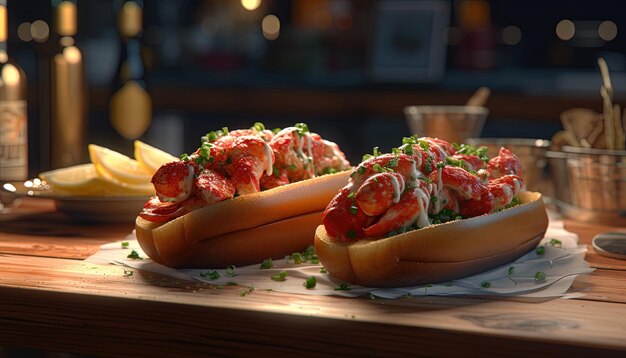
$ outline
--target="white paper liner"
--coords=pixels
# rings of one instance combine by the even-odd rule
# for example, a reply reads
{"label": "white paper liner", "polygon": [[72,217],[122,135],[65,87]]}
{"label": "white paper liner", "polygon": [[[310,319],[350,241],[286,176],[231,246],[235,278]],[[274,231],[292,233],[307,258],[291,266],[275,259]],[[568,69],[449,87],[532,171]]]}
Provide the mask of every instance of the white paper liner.
{"label": "white paper liner", "polygon": [[[387,298],[391,299],[409,296],[441,295],[455,295],[508,296],[537,298],[564,296],[578,274],[591,273],[594,269],[583,259],[587,249],[585,245],[578,245],[578,238],[576,234],[566,231],[561,220],[551,215],[549,227],[544,238],[539,246],[544,246],[545,252],[540,256],[535,249],[513,262],[483,273],[445,283],[399,288],[376,288],[364,287],[342,282],[329,274],[321,272],[322,266],[318,264],[294,264],[285,259],[273,260],[273,269],[260,269],[260,264],[236,268],[233,276],[228,276],[226,268],[176,270],[153,262],[143,253],[132,232],[125,240],[129,244],[127,248],[123,248],[120,242],[103,245],[97,253],[85,260],[97,264],[115,264],[162,274],[184,280],[197,280],[218,285],[238,284],[248,289],[276,291],[297,294],[330,295],[353,297],[369,294],[373,297]],[[302,284],[308,277],[316,277],[316,287],[308,289]],[[281,271],[287,271],[286,281],[279,282],[271,279],[272,275],[276,275]],[[126,258],[133,249],[144,259],[138,260]],[[214,280],[204,276],[213,271],[219,272],[219,278]],[[546,277],[538,280],[534,276],[540,271]],[[551,245],[554,239],[560,241],[560,245]]]}

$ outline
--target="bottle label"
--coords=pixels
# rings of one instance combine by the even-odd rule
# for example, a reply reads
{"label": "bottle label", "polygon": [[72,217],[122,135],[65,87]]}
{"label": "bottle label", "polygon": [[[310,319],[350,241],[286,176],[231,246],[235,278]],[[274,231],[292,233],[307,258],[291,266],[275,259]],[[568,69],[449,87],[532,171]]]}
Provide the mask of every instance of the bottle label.
{"label": "bottle label", "polygon": [[27,120],[26,101],[0,101],[0,180],[25,180],[28,176],[27,127]]}

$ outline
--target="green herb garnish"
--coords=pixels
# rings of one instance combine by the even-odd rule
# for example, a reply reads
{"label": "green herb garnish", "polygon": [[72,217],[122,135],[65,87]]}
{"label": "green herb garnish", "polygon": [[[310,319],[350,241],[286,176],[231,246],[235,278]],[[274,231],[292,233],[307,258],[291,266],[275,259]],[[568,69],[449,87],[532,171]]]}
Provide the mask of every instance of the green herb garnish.
{"label": "green herb garnish", "polygon": [[253,286],[250,286],[246,288],[241,290],[240,292],[240,296],[243,297],[249,295],[251,293],[255,290]]}
{"label": "green herb garnish", "polygon": [[513,276],[515,274],[515,270],[514,266],[510,266],[508,269],[508,276]]}
{"label": "green herb garnish", "polygon": [[353,215],[357,215],[358,211],[358,207],[355,205],[351,205],[349,209],[350,213]]}
{"label": "green herb garnish", "polygon": [[273,267],[273,263],[271,258],[270,258],[263,260],[260,266],[260,269],[270,269]]}
{"label": "green herb garnish", "polygon": [[347,199],[352,199],[356,198],[356,192],[353,192],[349,193],[347,197],[349,198]]}
{"label": "green herb garnish", "polygon": [[236,267],[233,265],[227,265],[225,269],[225,275],[229,277],[235,277],[236,275],[235,271]]}
{"label": "green herb garnish", "polygon": [[216,280],[220,278],[220,276],[219,272],[215,271],[211,271],[201,272],[200,275],[201,277],[208,278],[212,280]]}
{"label": "green herb garnish", "polygon": [[320,273],[327,273],[327,269],[326,271],[325,267],[321,267],[320,269]]}
{"label": "green herb garnish", "polygon": [[545,254],[545,247],[543,246],[538,246],[535,251],[536,254],[540,256]]}
{"label": "green herb garnish", "polygon": [[284,271],[281,271],[277,274],[270,277],[272,280],[276,281],[281,282],[286,280],[287,272],[287,271],[282,270]]}
{"label": "green herb garnish", "polygon": [[136,260],[143,260],[143,257],[140,256],[136,250],[132,250],[130,254],[126,257],[128,258]]}
{"label": "green herb garnish", "polygon": [[541,282],[545,281],[546,277],[546,274],[543,272],[539,271],[535,273],[534,278],[535,282]]}
{"label": "green herb garnish", "polygon": [[312,276],[308,278],[303,282],[303,286],[308,289],[314,288],[316,285],[316,278],[313,276]]}
{"label": "green herb garnish", "polygon": [[491,283],[488,281],[484,281],[481,283],[481,287],[485,288],[489,288],[491,287]]}
{"label": "green herb garnish", "polygon": [[347,283],[341,283],[338,287],[334,288],[334,290],[341,291],[346,291],[351,290],[351,289]]}
{"label": "green herb garnish", "polygon": [[121,247],[124,249],[130,248],[129,247],[129,242],[125,241],[121,243]]}
{"label": "green herb garnish", "polygon": [[557,239],[551,238],[548,244],[548,245],[556,247],[562,247],[562,241]]}
{"label": "green herb garnish", "polygon": [[133,276],[134,272],[133,271],[128,269],[124,269],[124,277],[128,277]]}

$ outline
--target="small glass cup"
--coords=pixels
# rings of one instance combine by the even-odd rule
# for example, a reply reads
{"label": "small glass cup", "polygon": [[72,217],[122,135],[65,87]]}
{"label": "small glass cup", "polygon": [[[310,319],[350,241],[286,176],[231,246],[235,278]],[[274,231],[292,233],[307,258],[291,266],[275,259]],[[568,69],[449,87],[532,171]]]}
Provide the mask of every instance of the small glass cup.
{"label": "small glass cup", "polygon": [[404,111],[409,128],[412,134],[442,139],[452,143],[465,143],[468,138],[472,138],[479,137],[481,133],[490,110],[485,107],[477,106],[406,106]]}

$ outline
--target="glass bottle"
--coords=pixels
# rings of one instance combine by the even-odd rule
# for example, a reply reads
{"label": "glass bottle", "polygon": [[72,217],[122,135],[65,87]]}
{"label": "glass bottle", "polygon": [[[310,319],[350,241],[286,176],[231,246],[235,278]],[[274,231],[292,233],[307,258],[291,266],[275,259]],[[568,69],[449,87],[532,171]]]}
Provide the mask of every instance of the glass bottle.
{"label": "glass bottle", "polygon": [[150,125],[152,117],[152,99],[147,90],[144,78],[144,64],[141,51],[142,47],[141,38],[143,22],[143,0],[125,0],[118,13],[117,24],[121,42],[120,58],[109,104],[110,121],[114,129],[126,139],[135,139],[143,135]]}
{"label": "glass bottle", "polygon": [[7,49],[8,32],[7,15],[7,0],[0,0],[0,182],[24,180],[28,178],[28,141],[27,124],[26,77],[22,69],[15,63],[10,60]]}
{"label": "glass bottle", "polygon": [[50,117],[50,162],[52,168],[67,167],[85,162],[87,150],[86,143],[86,87],[84,77],[84,66],[81,52],[75,43],[74,37],[77,31],[77,5],[75,0],[65,0],[59,2],[54,8],[54,26],[58,39],[58,52],[51,58],[50,89],[50,100],[51,106]]}

